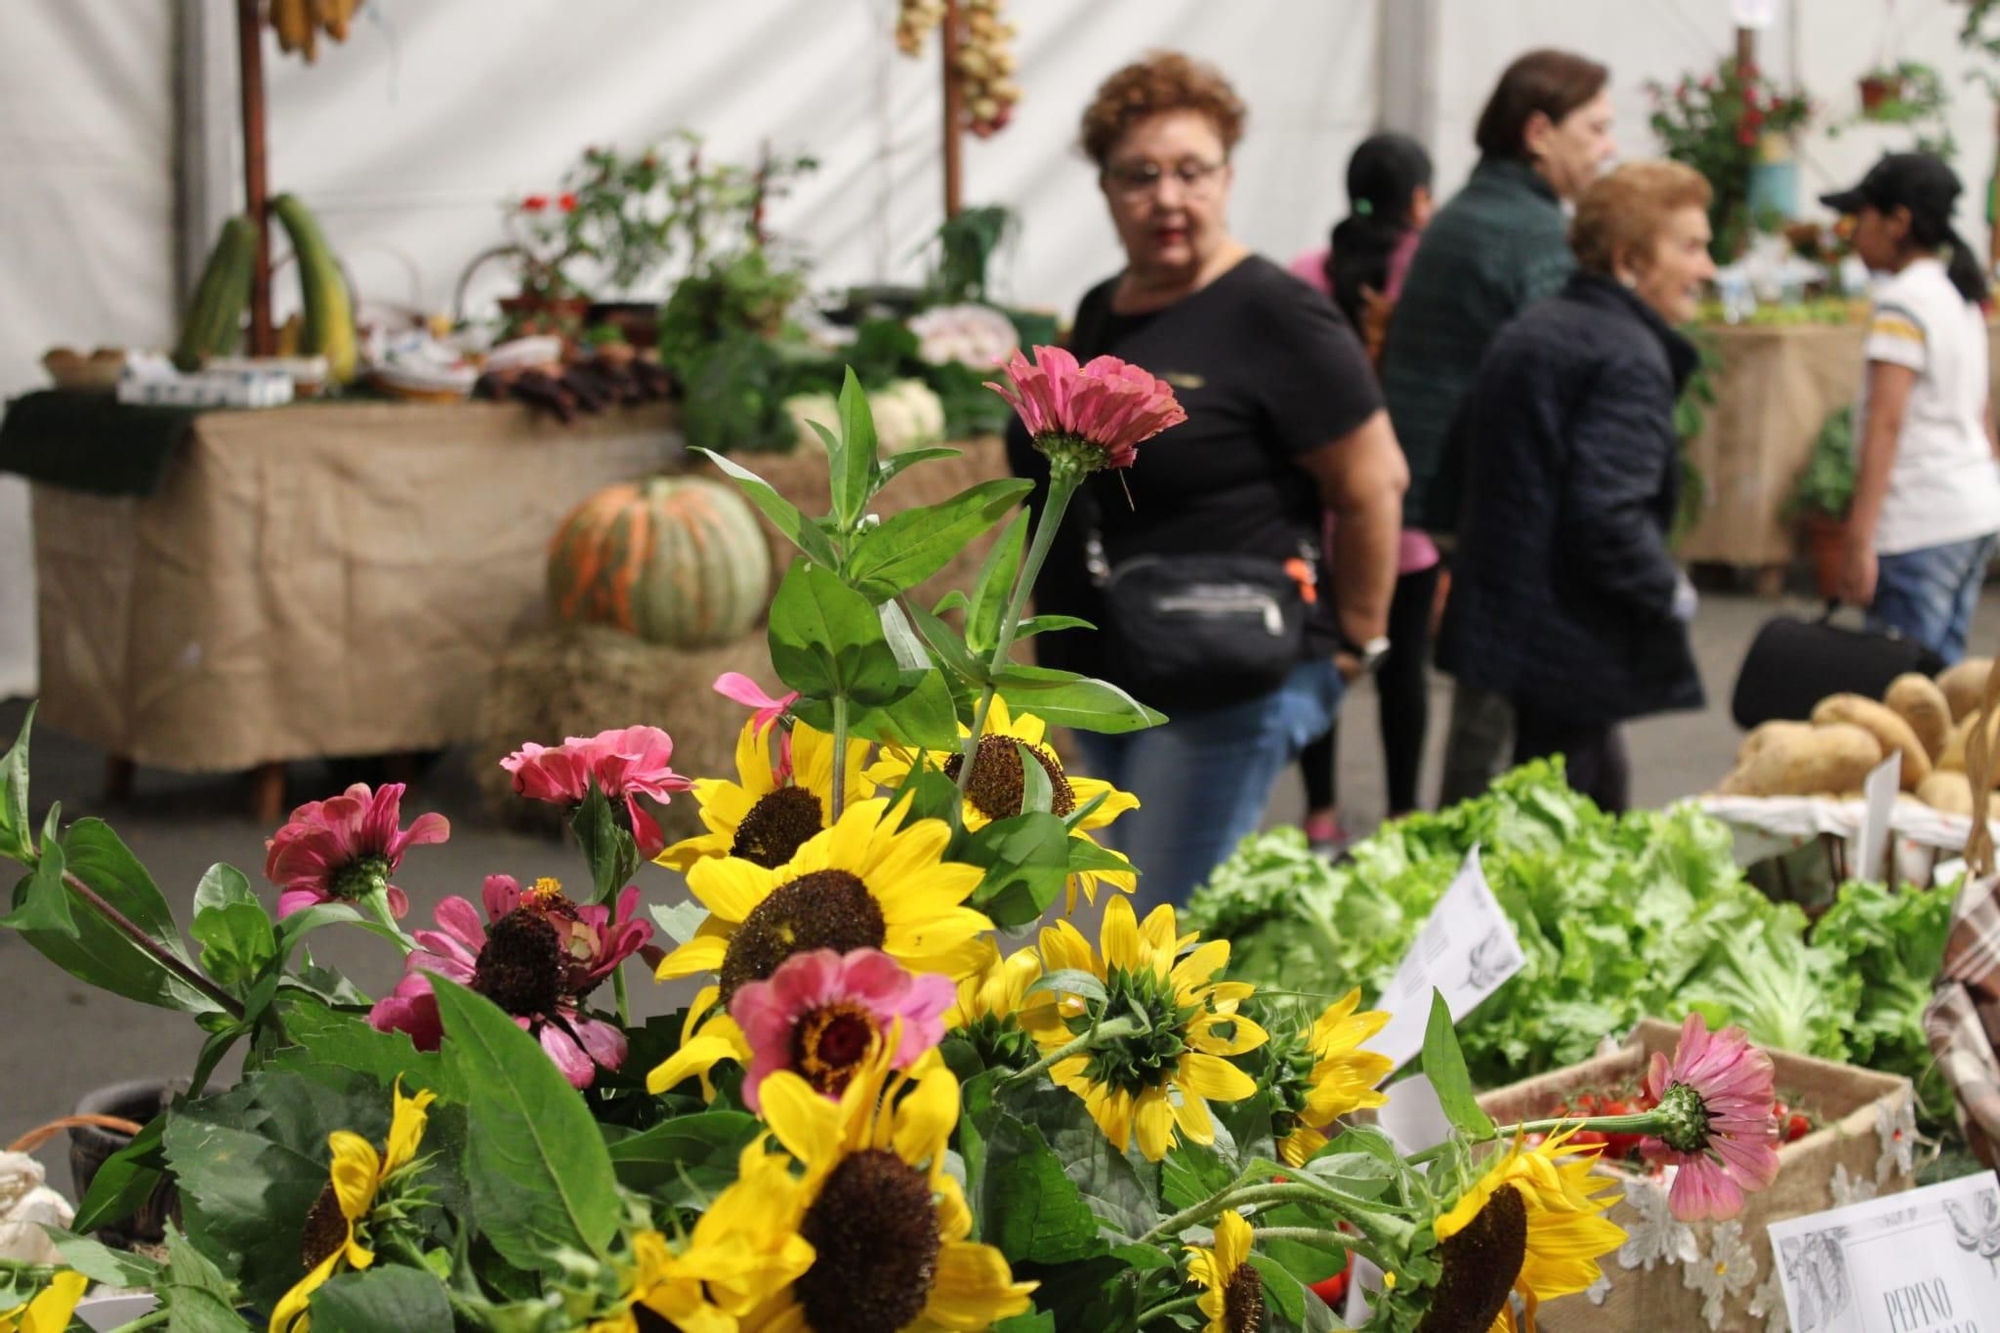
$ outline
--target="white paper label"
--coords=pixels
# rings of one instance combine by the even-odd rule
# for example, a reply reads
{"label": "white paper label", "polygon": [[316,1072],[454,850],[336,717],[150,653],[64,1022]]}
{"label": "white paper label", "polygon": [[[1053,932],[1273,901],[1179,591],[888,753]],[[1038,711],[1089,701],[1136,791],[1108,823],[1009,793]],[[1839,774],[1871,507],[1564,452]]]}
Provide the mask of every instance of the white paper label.
{"label": "white paper label", "polygon": [[1857,848],[1856,877],[1867,880],[1884,879],[1886,857],[1892,832],[1891,826],[1901,779],[1901,751],[1897,750],[1870,772],[1864,783],[1865,811]]}
{"label": "white paper label", "polygon": [[1522,967],[1526,960],[1512,927],[1485,880],[1476,844],[1444,895],[1439,900],[1375,1007],[1389,1011],[1392,1018],[1368,1047],[1402,1065],[1420,1053],[1431,1010],[1433,988],[1443,994],[1454,1022],[1459,1021]]}
{"label": "white paper label", "polygon": [[1429,1149],[1445,1141],[1450,1135],[1452,1127],[1433,1086],[1425,1075],[1419,1073],[1389,1086],[1387,1103],[1377,1109],[1377,1126],[1385,1133],[1401,1153],[1412,1154]]}
{"label": "white paper label", "polygon": [[2000,1333],[2000,1182],[1989,1172],[1804,1217],[1773,1222],[1768,1231],[1795,1333]]}

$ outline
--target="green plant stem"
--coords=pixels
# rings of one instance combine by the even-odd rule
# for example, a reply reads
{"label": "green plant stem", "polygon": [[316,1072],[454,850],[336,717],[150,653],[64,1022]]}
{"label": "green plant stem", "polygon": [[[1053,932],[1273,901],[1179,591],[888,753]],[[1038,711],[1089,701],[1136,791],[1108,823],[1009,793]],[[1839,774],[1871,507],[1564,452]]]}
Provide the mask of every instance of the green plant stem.
{"label": "green plant stem", "polygon": [[415,942],[402,928],[390,909],[385,888],[369,891],[362,900],[371,914],[390,932],[405,957],[415,949]]}
{"label": "green plant stem", "polygon": [[842,694],[837,693],[832,697],[833,725],[832,733],[833,755],[831,805],[829,825],[838,821],[844,810],[848,740],[848,699]]}
{"label": "green plant stem", "polygon": [[1200,1293],[1175,1299],[1156,1306],[1140,1315],[1135,1324],[1135,1329],[1146,1325],[1196,1307],[1201,1299]]}
{"label": "green plant stem", "polygon": [[[1655,1111],[1633,1114],[1603,1117],[1541,1119],[1495,1128],[1492,1134],[1469,1139],[1475,1144],[1505,1139],[1527,1134],[1549,1134],[1565,1127],[1611,1134],[1638,1134],[1656,1136],[1667,1127],[1666,1117]],[[1406,1157],[1408,1164],[1419,1165],[1437,1159],[1451,1148],[1450,1140]]]}
{"label": "green plant stem", "polygon": [[244,1016],[243,1006],[214,983],[176,956],[120,912],[72,872],[64,870],[63,883],[111,925],[177,977],[216,1004],[222,1011],[239,1020]]}
{"label": "green plant stem", "polygon": [[1326,1196],[1322,1191],[1292,1182],[1245,1185],[1234,1183],[1206,1199],[1164,1220],[1139,1239],[1142,1244],[1151,1244],[1163,1237],[1176,1236],[1188,1227],[1211,1221],[1225,1211],[1247,1204],[1298,1202],[1326,1203]]}
{"label": "green plant stem", "polygon": [[631,1027],[630,1009],[624,963],[622,962],[613,970],[612,977],[615,1005],[618,1021],[621,1028]]}
{"label": "green plant stem", "polygon": [[1293,1241],[1342,1249],[1360,1249],[1365,1247],[1365,1240],[1357,1235],[1317,1228],[1305,1227],[1280,1226],[1253,1229],[1253,1239],[1258,1240],[1276,1240]]}
{"label": "green plant stem", "polygon": [[171,1320],[173,1313],[172,1309],[162,1308],[153,1311],[134,1320],[118,1326],[114,1333],[142,1333],[146,1330],[158,1327],[167,1323]]}
{"label": "green plant stem", "polygon": [[1008,1077],[1005,1082],[1022,1081],[1040,1074],[1062,1060],[1093,1048],[1101,1043],[1131,1035],[1141,1029],[1136,1019],[1118,1018],[1103,1023],[1044,1056],[1034,1064]]}
{"label": "green plant stem", "polygon": [[978,755],[978,747],[996,689],[990,678],[1004,668],[1021,621],[1023,612],[1068,505],[1085,474],[1071,466],[1056,464],[1052,462],[1050,491],[1017,577],[1010,600],[997,632],[994,647],[987,664],[989,680],[982,689],[963,749],[963,758],[957,784],[962,801],[969,788]]}

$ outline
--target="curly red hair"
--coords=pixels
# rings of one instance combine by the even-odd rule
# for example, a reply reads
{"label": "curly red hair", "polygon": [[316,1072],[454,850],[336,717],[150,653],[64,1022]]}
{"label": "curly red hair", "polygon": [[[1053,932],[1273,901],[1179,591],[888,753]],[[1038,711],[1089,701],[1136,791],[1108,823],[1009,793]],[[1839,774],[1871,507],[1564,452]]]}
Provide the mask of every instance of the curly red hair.
{"label": "curly red hair", "polygon": [[1154,115],[1184,110],[1197,112],[1209,120],[1222,141],[1226,152],[1231,152],[1242,136],[1247,109],[1227,79],[1214,67],[1177,52],[1156,52],[1119,70],[1104,81],[1083,113],[1081,124],[1081,148],[1101,170],[1118,143],[1135,124]]}

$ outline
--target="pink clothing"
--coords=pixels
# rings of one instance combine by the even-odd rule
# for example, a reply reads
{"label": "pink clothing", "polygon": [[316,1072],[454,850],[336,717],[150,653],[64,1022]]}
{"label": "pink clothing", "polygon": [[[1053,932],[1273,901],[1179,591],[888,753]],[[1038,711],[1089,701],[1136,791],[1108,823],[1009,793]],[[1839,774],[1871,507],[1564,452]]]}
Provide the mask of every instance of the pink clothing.
{"label": "pink clothing", "polygon": [[[1440,553],[1428,534],[1420,530],[1404,529],[1399,538],[1397,573],[1401,576],[1431,568],[1440,562]],[[1325,295],[1331,297],[1331,288],[1326,275],[1326,266],[1331,253],[1329,248],[1300,255],[1290,263],[1288,271]],[[1393,300],[1399,295],[1419,238],[1419,232],[1408,232],[1391,255],[1388,271],[1388,297]],[[1334,520],[1329,512],[1326,523],[1325,539],[1329,552],[1332,547]]]}

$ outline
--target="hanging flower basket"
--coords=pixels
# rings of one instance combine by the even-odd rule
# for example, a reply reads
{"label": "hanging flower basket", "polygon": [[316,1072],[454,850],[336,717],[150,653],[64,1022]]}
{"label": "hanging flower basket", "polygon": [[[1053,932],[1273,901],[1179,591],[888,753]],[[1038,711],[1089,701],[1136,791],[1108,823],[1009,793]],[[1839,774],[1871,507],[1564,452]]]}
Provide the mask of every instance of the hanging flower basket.
{"label": "hanging flower basket", "polygon": [[[1606,1164],[1597,1169],[1623,1178],[1627,1196],[1606,1215],[1629,1234],[1626,1244],[1603,1262],[1606,1278],[1586,1299],[1556,1303],[1540,1311],[1538,1326],[1546,1333],[1582,1333],[1615,1328],[1653,1328],[1721,1333],[1763,1333],[1774,1310],[1781,1328],[1786,1315],[1766,1233],[1769,1223],[1912,1187],[1916,1133],[1912,1087],[1907,1079],[1770,1048],[1777,1088],[1813,1113],[1815,1130],[1778,1150],[1782,1169],[1771,1189],[1749,1196],[1741,1215],[1727,1222],[1678,1223],[1668,1210],[1666,1186],[1651,1177]],[[1479,1105],[1502,1125],[1543,1116],[1579,1092],[1636,1084],[1653,1052],[1671,1055],[1679,1032],[1673,1024],[1649,1018],[1640,1023],[1625,1046],[1608,1054],[1485,1094]]]}
{"label": "hanging flower basket", "polygon": [[1858,82],[1861,107],[1864,114],[1876,112],[1884,105],[1903,98],[1904,81],[1900,75],[1872,74],[1862,77]]}

